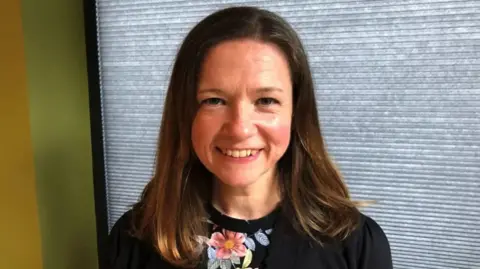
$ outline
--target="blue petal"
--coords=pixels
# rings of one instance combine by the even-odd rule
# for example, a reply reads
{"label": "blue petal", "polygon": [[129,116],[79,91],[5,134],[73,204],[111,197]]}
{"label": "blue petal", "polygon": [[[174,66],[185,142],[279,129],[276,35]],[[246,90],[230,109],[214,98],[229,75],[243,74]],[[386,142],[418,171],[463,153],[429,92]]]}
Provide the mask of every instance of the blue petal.
{"label": "blue petal", "polygon": [[255,241],[251,238],[247,237],[245,241],[245,246],[246,244],[247,248],[253,251],[255,251],[256,246]]}
{"label": "blue petal", "polygon": [[208,252],[208,258],[211,260],[216,258],[216,252],[214,248],[212,247],[208,247],[207,254]]}
{"label": "blue petal", "polygon": [[261,232],[258,232],[254,234],[255,238],[260,244],[264,246],[268,246],[270,243],[268,238],[267,235]]}

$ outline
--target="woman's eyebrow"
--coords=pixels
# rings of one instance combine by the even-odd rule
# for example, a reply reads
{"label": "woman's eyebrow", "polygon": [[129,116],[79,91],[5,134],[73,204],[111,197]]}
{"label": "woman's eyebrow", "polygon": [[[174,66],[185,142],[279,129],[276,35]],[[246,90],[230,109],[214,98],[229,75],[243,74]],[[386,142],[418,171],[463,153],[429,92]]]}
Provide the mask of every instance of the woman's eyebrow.
{"label": "woman's eyebrow", "polygon": [[206,88],[204,89],[199,89],[198,93],[199,95],[204,94],[209,94],[207,93],[221,95],[225,95],[225,92],[223,90],[216,88]]}
{"label": "woman's eyebrow", "polygon": [[[199,89],[198,94],[199,95],[207,94],[226,95],[226,93],[224,90],[217,88],[205,88],[203,89]],[[285,91],[283,89],[276,87],[263,87],[255,89],[256,94],[269,93],[275,92],[282,93]]]}
{"label": "woman's eyebrow", "polygon": [[276,92],[283,93],[283,89],[275,87],[262,87],[255,90],[257,91],[255,92],[260,93],[267,93]]}

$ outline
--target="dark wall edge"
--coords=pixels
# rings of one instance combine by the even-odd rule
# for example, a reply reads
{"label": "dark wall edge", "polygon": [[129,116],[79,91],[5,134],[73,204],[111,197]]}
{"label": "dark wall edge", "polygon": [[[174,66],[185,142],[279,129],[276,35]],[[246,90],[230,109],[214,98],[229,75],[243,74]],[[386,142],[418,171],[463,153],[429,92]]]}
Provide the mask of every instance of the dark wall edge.
{"label": "dark wall edge", "polygon": [[106,191],[106,185],[104,159],[103,130],[101,103],[101,91],[100,84],[99,61],[98,54],[99,50],[97,40],[97,29],[96,0],[84,0],[84,13],[85,35],[87,62],[90,115],[91,139],[92,160],[96,224],[97,238],[98,260],[99,269],[107,269],[107,257],[106,246],[108,235],[108,213]]}

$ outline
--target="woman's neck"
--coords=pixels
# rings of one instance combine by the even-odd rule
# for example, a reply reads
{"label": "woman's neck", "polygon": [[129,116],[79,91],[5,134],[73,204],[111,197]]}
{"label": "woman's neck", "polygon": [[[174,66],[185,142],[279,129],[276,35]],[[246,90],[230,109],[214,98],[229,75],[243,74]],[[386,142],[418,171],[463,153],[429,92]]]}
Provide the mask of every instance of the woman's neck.
{"label": "woman's neck", "polygon": [[240,219],[250,220],[262,218],[272,212],[278,205],[281,199],[280,190],[278,184],[278,180],[275,178],[271,180],[257,182],[249,186],[243,187],[232,187],[224,184],[219,180],[214,180],[214,188],[212,200],[212,205],[222,213],[230,217]]}

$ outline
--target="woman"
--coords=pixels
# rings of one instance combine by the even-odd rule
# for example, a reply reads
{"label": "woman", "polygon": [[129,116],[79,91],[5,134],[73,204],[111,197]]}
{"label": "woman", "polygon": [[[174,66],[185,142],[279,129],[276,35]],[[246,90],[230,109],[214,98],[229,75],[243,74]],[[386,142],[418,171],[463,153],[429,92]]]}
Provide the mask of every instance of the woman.
{"label": "woman", "polygon": [[347,188],[327,154],[321,134],[317,113],[313,82],[305,51],[296,33],[282,18],[268,11],[250,7],[234,7],[219,11],[207,17],[191,30],[182,44],[174,64],[162,120],[155,175],[146,187],[139,203],[116,222],[109,238],[109,259],[111,268],[145,269],[150,268],[264,268],[387,269],[392,268],[389,244],[381,228],[371,219],[361,214],[350,199]]}

